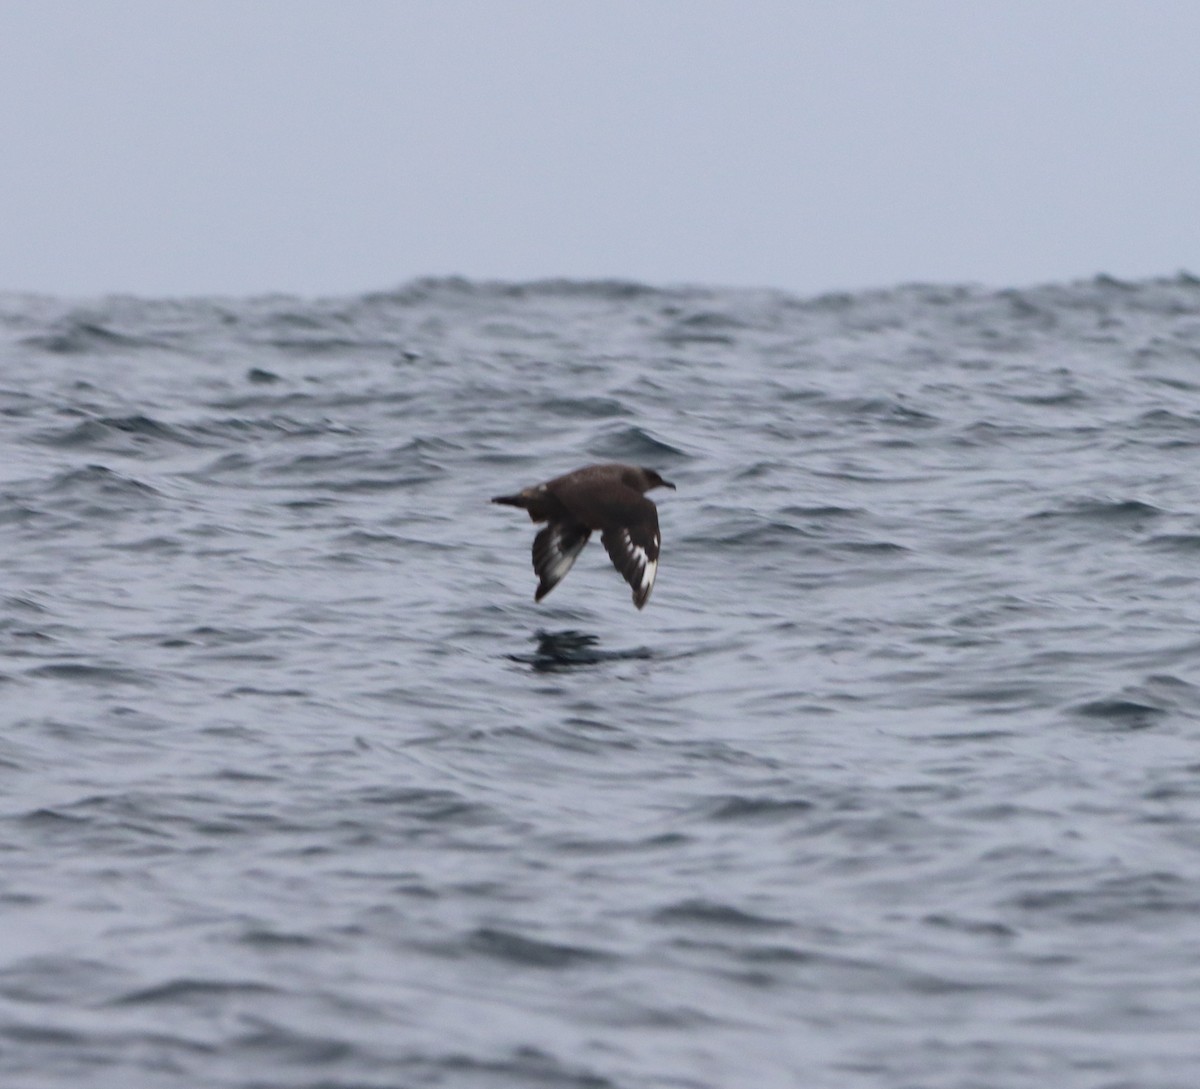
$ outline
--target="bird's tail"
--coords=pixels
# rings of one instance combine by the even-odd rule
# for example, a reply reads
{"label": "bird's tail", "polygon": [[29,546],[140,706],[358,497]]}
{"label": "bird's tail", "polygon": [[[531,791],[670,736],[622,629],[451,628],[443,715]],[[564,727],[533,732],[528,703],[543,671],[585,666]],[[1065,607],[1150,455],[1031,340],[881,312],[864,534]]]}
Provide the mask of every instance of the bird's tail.
{"label": "bird's tail", "polygon": [[528,502],[524,496],[517,494],[517,495],[493,497],[491,501],[496,504],[509,505],[527,510]]}

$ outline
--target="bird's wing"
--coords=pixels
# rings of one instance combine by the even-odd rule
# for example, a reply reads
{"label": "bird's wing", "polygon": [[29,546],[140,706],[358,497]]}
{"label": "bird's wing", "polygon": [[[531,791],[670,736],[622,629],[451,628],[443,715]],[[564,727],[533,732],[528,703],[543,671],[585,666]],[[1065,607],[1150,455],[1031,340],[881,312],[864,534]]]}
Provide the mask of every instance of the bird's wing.
{"label": "bird's wing", "polygon": [[639,497],[640,501],[634,508],[633,516],[625,518],[622,523],[611,525],[602,531],[602,542],[614,565],[632,587],[634,604],[640,609],[644,606],[654,585],[660,549],[660,534],[656,506],[644,497]]}
{"label": "bird's wing", "polygon": [[532,549],[533,567],[540,580],[534,599],[538,602],[563,579],[588,541],[591,530],[572,520],[553,520],[535,536]]}

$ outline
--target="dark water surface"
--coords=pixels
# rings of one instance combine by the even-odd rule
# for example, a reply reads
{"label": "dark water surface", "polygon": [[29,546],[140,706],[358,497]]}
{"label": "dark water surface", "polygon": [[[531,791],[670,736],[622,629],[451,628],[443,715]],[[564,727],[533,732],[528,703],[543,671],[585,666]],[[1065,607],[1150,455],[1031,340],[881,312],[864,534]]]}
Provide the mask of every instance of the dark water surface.
{"label": "dark water surface", "polygon": [[[1200,282],[1186,277],[1131,285],[1110,280],[1010,291],[917,287],[804,300],[777,293],[560,283],[505,287],[445,280],[355,299],[101,300],[0,297],[0,1079],[4,1087],[771,1089],[1193,1089],[1200,1073]],[[646,463],[679,485],[658,494],[664,549],[655,595],[640,614],[596,541],[545,603],[534,605],[528,520],[486,500],[589,460]]]}

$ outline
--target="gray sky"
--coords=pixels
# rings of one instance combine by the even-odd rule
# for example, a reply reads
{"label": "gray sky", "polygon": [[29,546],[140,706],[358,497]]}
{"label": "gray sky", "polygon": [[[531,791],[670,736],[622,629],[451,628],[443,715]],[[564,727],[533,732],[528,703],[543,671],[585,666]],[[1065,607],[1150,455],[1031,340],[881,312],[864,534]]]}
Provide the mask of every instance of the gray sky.
{"label": "gray sky", "polygon": [[1126,278],[1200,270],[1200,1],[1178,0],[176,0],[0,0],[0,288],[62,294],[333,293],[386,288],[423,274],[515,279],[560,276],[783,287],[805,293],[916,280],[1021,284],[1105,273]]}

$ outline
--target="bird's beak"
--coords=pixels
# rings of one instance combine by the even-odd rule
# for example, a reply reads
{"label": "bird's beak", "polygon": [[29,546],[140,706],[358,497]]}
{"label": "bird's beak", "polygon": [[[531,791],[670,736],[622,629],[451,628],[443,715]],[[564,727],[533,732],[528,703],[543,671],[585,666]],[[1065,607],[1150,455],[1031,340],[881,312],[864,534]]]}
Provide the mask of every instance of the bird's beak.
{"label": "bird's beak", "polygon": [[665,480],[661,480],[661,485],[672,490],[676,490],[676,485],[672,483]]}

